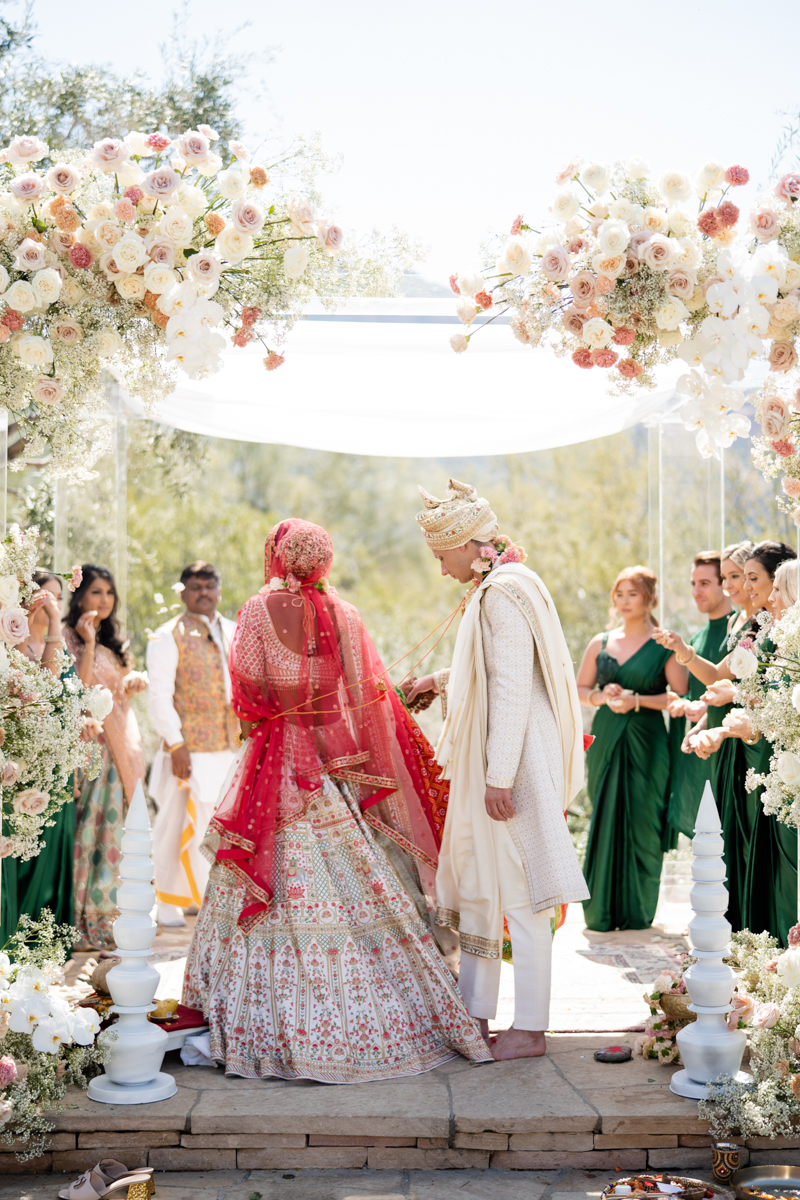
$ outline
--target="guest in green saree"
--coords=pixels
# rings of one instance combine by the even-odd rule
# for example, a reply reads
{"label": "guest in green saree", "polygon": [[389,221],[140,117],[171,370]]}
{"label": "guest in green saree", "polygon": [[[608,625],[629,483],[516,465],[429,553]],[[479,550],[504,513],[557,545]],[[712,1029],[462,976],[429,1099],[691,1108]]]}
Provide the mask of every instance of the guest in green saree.
{"label": "guest in green saree", "polygon": [[[750,767],[760,773],[768,771],[772,750],[769,740],[754,734],[747,715],[736,709],[723,718],[723,726],[698,732],[694,740],[695,752],[703,757],[725,753],[715,767],[730,897],[728,917],[734,929],[747,928],[754,932],[768,931],[784,945],[797,916],[797,832],[765,813],[761,801],[762,788],[747,792],[744,781]],[[743,588],[749,599],[748,610],[754,614],[767,610],[779,616],[783,609],[774,605],[774,578],[781,564],[797,559],[794,550],[783,542],[765,541],[746,551]],[[688,668],[710,686],[717,681],[734,679],[726,658],[718,666],[694,654]],[[690,649],[677,635],[662,630],[662,643],[676,652],[679,658],[689,657]],[[754,618],[736,631],[742,636],[756,633],[759,627]],[[722,688],[713,688],[714,693],[722,697]]]}
{"label": "guest in green saree", "polygon": [[658,903],[663,853],[669,837],[667,811],[670,771],[669,742],[663,714],[669,699],[668,687],[679,694],[686,692],[688,674],[671,653],[653,640],[657,579],[648,567],[638,566],[622,570],[612,590],[613,615],[622,619],[622,627],[594,637],[586,649],[577,680],[581,703],[597,709],[592,729],[595,739],[587,754],[588,790],[593,809],[584,872],[592,897],[583,904],[587,927],[599,931],[649,928]]}
{"label": "guest in green saree", "polygon": [[[678,752],[672,756],[668,819],[670,826],[688,837],[692,837],[698,809],[706,781],[711,780],[712,764],[692,753],[688,740],[690,735],[685,723],[687,716],[694,726],[708,712],[704,701],[705,685],[694,676],[689,676],[687,696],[669,701],[670,733],[674,722],[681,730],[681,738],[671,738],[671,746],[678,742]],[[700,656],[717,663],[727,652],[728,625],[731,613],[731,601],[723,590],[720,551],[702,551],[694,556],[691,573],[692,596],[699,612],[707,617],[707,623],[691,638],[690,645]]]}

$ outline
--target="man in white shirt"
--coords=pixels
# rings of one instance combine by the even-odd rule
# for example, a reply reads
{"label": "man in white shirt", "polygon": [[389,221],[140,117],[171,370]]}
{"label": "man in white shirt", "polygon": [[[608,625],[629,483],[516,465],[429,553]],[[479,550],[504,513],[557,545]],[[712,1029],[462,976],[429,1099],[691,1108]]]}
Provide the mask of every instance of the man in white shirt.
{"label": "man in white shirt", "polygon": [[221,575],[211,564],[198,560],[185,568],[181,576],[184,611],[157,630],[147,647],[150,710],[161,743],[153,763],[148,788],[159,810],[153,831],[155,876],[159,925],[178,926],[186,924],[182,909],[200,905],[211,868],[199,850],[236,750],[238,725],[231,710],[228,653],[236,623],[217,613],[221,592]]}

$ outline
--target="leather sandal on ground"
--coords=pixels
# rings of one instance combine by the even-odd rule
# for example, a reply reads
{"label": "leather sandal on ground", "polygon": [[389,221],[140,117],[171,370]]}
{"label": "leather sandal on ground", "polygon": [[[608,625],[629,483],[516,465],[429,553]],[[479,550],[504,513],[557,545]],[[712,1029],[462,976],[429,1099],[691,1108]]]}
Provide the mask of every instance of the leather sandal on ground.
{"label": "leather sandal on ground", "polygon": [[145,1168],[129,1170],[123,1163],[112,1159],[104,1159],[83,1174],[66,1188],[59,1191],[59,1200],[102,1200],[107,1197],[117,1200],[146,1200],[154,1193],[153,1172],[152,1168]]}

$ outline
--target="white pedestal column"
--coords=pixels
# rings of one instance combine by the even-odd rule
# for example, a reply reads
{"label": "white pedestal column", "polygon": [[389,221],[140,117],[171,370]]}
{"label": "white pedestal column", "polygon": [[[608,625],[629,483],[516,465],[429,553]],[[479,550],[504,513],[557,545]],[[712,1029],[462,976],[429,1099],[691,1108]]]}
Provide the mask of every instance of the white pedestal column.
{"label": "white pedestal column", "polygon": [[168,1034],[146,1018],[154,1008],[153,998],[159,981],[158,971],[146,962],[158,927],[149,915],[154,904],[151,826],[141,781],[128,810],[121,846],[120,883],[117,899],[120,914],[113,925],[117,952],[122,961],[108,972],[107,982],[114,1004],[111,1011],[118,1014],[118,1021],[104,1036],[114,1035],[110,1057],[105,1066],[105,1073],[89,1082],[88,1095],[94,1101],[117,1104],[151,1103],[173,1096],[178,1089],[174,1078],[160,1070],[168,1041]]}
{"label": "white pedestal column", "polygon": [[728,951],[731,927],[725,916],[728,904],[721,825],[711,786],[707,781],[699,809],[692,846],[693,852],[691,901],[693,916],[689,926],[693,955],[699,960],[686,970],[684,977],[691,1002],[688,1008],[697,1014],[697,1020],[678,1032],[676,1039],[685,1069],[674,1073],[670,1087],[675,1094],[702,1100],[707,1094],[707,1085],[725,1073],[739,1082],[748,1082],[753,1077],[739,1069],[746,1044],[746,1031],[727,1029],[726,1015],[731,1009],[736,975],[722,960]]}

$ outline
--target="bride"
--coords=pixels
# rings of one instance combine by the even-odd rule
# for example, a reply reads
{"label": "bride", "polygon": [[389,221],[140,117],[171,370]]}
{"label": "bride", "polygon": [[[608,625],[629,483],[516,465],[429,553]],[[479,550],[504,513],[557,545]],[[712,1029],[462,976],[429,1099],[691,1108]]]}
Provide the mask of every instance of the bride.
{"label": "bride", "polygon": [[432,799],[438,795],[411,722],[391,685],[357,610],[327,587],[334,547],[322,527],[292,519],[275,526],[266,542],[266,586],[242,607],[231,650],[232,697],[246,739],[204,845],[215,858],[187,962],[183,1003],[202,1010],[210,1028],[211,1054],[232,1074],[248,1077],[308,1078],[334,1084],[379,1080],[427,1071],[460,1054],[477,1062],[493,1057],[467,1011],[427,923],[427,911],[434,906],[434,879],[443,815]]}

